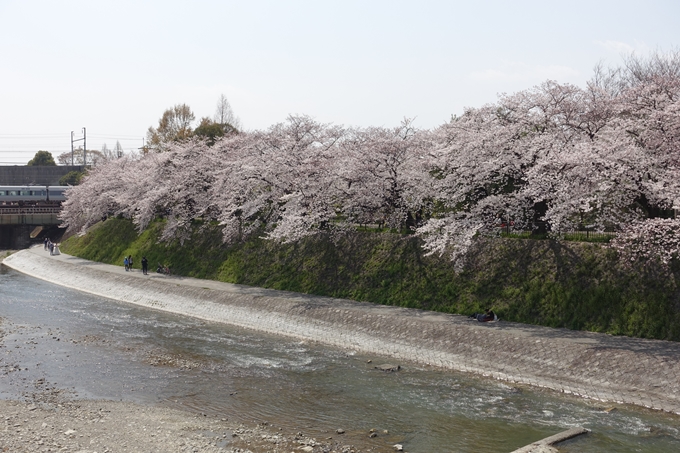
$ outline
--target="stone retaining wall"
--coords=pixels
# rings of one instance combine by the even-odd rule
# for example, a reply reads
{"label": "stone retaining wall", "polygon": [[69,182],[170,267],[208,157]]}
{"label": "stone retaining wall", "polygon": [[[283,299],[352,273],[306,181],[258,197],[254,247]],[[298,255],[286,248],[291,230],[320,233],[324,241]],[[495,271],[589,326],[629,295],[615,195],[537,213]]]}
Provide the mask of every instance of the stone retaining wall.
{"label": "stone retaining wall", "polygon": [[411,362],[491,377],[513,383],[531,385],[604,401],[628,403],[680,414],[680,343],[636,339],[502,322],[481,323],[459,316],[377,305],[193,279],[123,272],[120,267],[88,262],[67,256],[55,257],[38,253],[34,249],[16,253],[5,259],[4,264],[29,275],[85,292],[116,300],[215,322],[225,323],[269,333],[283,335]]}

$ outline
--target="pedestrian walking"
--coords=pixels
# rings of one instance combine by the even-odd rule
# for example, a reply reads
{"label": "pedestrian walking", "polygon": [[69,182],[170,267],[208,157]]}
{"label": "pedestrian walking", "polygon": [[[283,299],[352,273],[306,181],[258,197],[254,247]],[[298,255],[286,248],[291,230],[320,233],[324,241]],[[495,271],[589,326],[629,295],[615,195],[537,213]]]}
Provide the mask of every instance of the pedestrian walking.
{"label": "pedestrian walking", "polygon": [[146,257],[144,256],[143,256],[141,261],[143,274],[146,275],[148,274],[148,261]]}
{"label": "pedestrian walking", "polygon": [[48,244],[49,240],[46,236],[44,239],[44,250],[47,250],[48,248]]}
{"label": "pedestrian walking", "polygon": [[133,266],[133,259],[132,255],[129,255],[128,258],[128,265],[130,270],[132,270]]}
{"label": "pedestrian walking", "polygon": [[127,255],[124,259],[124,263],[125,271],[128,271],[129,269],[129,261]]}

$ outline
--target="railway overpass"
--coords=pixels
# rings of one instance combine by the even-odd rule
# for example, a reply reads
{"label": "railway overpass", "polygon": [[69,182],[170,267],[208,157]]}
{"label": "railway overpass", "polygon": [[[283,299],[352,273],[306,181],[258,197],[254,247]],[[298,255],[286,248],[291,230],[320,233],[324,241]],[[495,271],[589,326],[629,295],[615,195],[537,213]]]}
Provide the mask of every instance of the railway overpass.
{"label": "railway overpass", "polygon": [[61,209],[58,207],[10,207],[0,206],[0,225],[40,225],[44,226],[59,225],[58,215]]}
{"label": "railway overpass", "polygon": [[[18,249],[27,248],[33,243],[42,241],[44,237],[48,237],[54,241],[59,241],[63,231],[57,227],[60,223],[58,216],[61,207],[33,206],[6,206],[0,205],[0,249]],[[84,171],[83,166],[0,166],[0,185],[9,186],[32,185],[58,185],[61,177],[72,171]]]}
{"label": "railway overpass", "polygon": [[62,222],[58,219],[58,215],[61,209],[58,207],[38,207],[0,206],[0,249],[21,249],[30,246],[32,243],[40,241],[45,237],[49,237],[56,241],[63,233],[57,226]]}

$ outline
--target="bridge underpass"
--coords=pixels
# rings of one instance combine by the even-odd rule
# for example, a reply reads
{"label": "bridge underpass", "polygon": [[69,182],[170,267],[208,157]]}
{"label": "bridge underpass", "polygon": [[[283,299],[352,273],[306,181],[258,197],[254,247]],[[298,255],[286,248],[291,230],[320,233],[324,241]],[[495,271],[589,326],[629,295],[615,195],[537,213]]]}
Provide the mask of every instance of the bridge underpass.
{"label": "bridge underpass", "polygon": [[20,249],[27,248],[33,243],[42,241],[44,237],[48,237],[56,242],[63,232],[57,227],[60,223],[58,216],[61,207],[40,207],[0,206],[0,249]]}

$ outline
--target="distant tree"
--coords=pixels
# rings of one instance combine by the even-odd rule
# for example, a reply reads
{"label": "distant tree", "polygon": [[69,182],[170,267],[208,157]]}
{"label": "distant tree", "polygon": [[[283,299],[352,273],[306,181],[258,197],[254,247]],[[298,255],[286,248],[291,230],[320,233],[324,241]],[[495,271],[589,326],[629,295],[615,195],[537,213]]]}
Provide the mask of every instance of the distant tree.
{"label": "distant tree", "polygon": [[101,157],[105,160],[111,160],[116,159],[122,157],[123,153],[123,149],[119,141],[116,141],[116,144],[113,150],[109,149],[106,144],[102,145],[101,152]]}
{"label": "distant tree", "polygon": [[68,185],[74,186],[80,184],[83,176],[84,176],[85,172],[71,171],[59,179],[59,185],[63,186]]}
{"label": "distant tree", "polygon": [[218,99],[215,116],[214,117],[214,122],[221,125],[230,127],[237,130],[241,129],[240,119],[236,116],[228,100],[224,94],[221,94],[219,99]]}
{"label": "distant tree", "polygon": [[116,141],[116,145],[115,145],[113,153],[115,158],[120,158],[123,156],[124,152],[124,151],[119,141]]}
{"label": "distant tree", "polygon": [[[73,160],[73,165],[84,165],[83,158],[83,151],[81,146],[73,151],[73,158],[71,152],[61,153],[57,158],[59,165],[71,165]],[[88,165],[98,165],[106,161],[110,160],[102,151],[92,150],[87,150]],[[108,149],[107,153],[111,153]]]}
{"label": "distant tree", "polygon": [[203,117],[199,125],[194,131],[194,135],[201,139],[205,140],[208,146],[213,146],[219,138],[232,133],[239,133],[234,127],[229,124],[222,124],[215,122],[207,117]]}
{"label": "distant tree", "polygon": [[194,132],[195,136],[205,140],[208,146],[213,146],[216,140],[221,137],[225,135],[222,125],[214,122],[208,117],[203,117],[199,125]]}
{"label": "distant tree", "polygon": [[50,152],[41,150],[36,153],[33,159],[32,159],[26,164],[29,166],[57,166],[52,155]]}
{"label": "distant tree", "polygon": [[57,157],[57,161],[59,165],[72,165],[72,161],[74,165],[83,165],[83,157],[82,148],[74,150],[72,160],[72,152],[66,152],[62,153]]}
{"label": "distant tree", "polygon": [[114,158],[114,154],[112,150],[110,150],[106,144],[105,142],[102,146],[101,151],[103,157],[108,160]]}
{"label": "distant tree", "polygon": [[151,149],[157,151],[163,151],[167,149],[167,145],[173,142],[177,142],[186,140],[192,137],[193,133],[191,125],[195,119],[195,115],[187,104],[177,104],[172,108],[165,111],[160,119],[157,128],[149,127],[147,134],[147,145]]}

